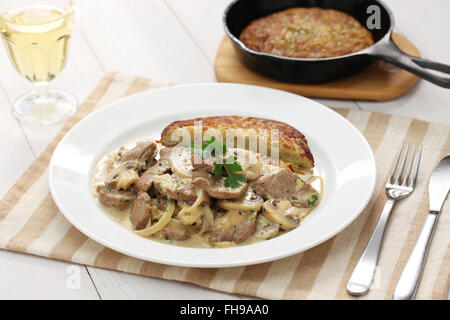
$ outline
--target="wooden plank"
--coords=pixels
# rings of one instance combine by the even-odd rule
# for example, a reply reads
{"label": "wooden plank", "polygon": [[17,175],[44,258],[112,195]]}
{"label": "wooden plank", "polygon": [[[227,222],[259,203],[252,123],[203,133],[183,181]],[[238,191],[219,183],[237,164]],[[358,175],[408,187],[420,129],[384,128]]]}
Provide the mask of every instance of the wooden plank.
{"label": "wooden plank", "polygon": [[[0,186],[0,199],[4,196],[8,190],[21,175],[31,163],[34,159],[33,154],[21,129],[18,123],[11,114],[11,106],[8,99],[5,95],[2,88],[0,88],[0,116],[1,120],[0,131],[0,150],[3,150],[2,155],[0,158],[1,177]],[[5,150],[10,155],[15,155],[13,156],[5,156]]]}
{"label": "wooden plank", "polygon": [[228,294],[207,289],[186,283],[181,282],[164,280],[123,273],[95,268],[89,268],[91,275],[102,298],[103,299],[190,299],[202,300],[209,299],[250,299],[247,297]]}
{"label": "wooden plank", "polygon": [[[79,289],[71,290],[66,285],[69,274],[67,272],[73,264],[61,262],[19,253],[0,250],[0,299],[33,298],[69,299],[82,298],[94,299],[99,297],[85,268],[78,266],[80,285]],[[10,113],[11,106],[2,89],[0,93],[0,118],[2,119],[0,129],[0,150],[7,150],[8,154],[14,156],[0,156],[1,179],[0,186],[0,197],[3,197],[10,188],[35,158],[18,123]],[[4,74],[2,73],[0,80],[4,81]]]}
{"label": "wooden plank", "polygon": [[89,275],[84,267],[68,263],[30,255],[0,250],[0,299],[99,299],[98,295]]}
{"label": "wooden plank", "polygon": [[128,73],[161,80],[177,82],[201,82],[214,80],[213,70],[208,62],[173,14],[169,10],[162,0],[149,1],[145,0],[123,1],[99,0],[95,1],[79,1],[81,13],[80,17],[81,27],[91,47],[101,62],[108,71],[117,70]]}
{"label": "wooden plank", "polygon": [[165,0],[170,9],[179,19],[184,27],[189,33],[194,41],[206,55],[211,65],[214,64],[215,57],[224,33],[222,20],[224,10],[232,0]]}

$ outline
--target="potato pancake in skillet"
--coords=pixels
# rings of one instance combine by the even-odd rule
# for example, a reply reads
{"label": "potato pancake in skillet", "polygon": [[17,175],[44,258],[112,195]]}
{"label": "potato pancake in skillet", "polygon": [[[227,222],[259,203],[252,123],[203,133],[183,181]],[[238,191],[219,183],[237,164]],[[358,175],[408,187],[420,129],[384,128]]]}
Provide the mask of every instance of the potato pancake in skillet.
{"label": "potato pancake in skillet", "polygon": [[240,39],[249,49],[264,53],[294,58],[324,58],[340,56],[359,51],[374,44],[372,34],[353,17],[343,12],[331,9],[314,8],[290,8],[253,21],[242,31]]}

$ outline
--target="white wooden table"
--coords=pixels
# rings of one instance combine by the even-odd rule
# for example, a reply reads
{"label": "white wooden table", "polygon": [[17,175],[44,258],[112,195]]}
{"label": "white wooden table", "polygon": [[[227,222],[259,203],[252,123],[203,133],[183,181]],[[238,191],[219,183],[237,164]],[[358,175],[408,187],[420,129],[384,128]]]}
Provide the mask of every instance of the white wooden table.
{"label": "white wooden table", "polygon": [[[151,78],[182,83],[215,81],[213,66],[216,51],[224,33],[221,20],[224,8],[231,0],[79,0],[77,5],[79,14],[79,28],[74,32],[70,59],[65,71],[55,82],[53,86],[73,93],[80,102],[84,100],[97,82],[109,71],[120,71]],[[67,283],[74,266],[68,263],[22,254],[0,250],[0,298],[87,299],[215,299],[244,298],[238,296],[225,294],[182,283],[153,279],[89,267],[79,267],[81,282],[80,288],[72,289]],[[22,173],[55,135],[60,127],[26,127],[18,123],[11,114],[11,102],[32,87],[13,70],[4,50],[1,46],[0,53],[0,150],[9,150],[0,159],[0,198],[4,195]],[[397,30],[413,41],[424,57],[450,64],[450,21],[447,16],[450,11],[450,0],[385,0],[395,14]],[[394,101],[381,103],[354,101],[320,100],[331,106],[374,111],[414,117],[430,121],[450,122],[450,91],[422,81],[410,93]]]}

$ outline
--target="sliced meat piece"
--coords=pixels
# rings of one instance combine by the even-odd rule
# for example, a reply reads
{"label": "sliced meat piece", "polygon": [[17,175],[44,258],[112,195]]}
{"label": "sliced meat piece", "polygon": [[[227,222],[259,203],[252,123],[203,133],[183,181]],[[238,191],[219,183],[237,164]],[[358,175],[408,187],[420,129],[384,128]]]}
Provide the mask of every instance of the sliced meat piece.
{"label": "sliced meat piece", "polygon": [[170,171],[170,168],[169,161],[165,159],[159,159],[156,164],[149,168],[146,172],[157,175],[161,175],[166,173]]}
{"label": "sliced meat piece", "polygon": [[195,152],[196,151],[192,151],[191,161],[192,163],[193,168],[198,170],[203,169],[211,173],[214,172],[214,167],[215,169],[214,162],[223,164],[224,162],[224,157],[222,156],[221,158],[212,156],[208,157],[204,159],[200,156],[196,157]]}
{"label": "sliced meat piece", "polygon": [[139,160],[146,161],[154,159],[157,153],[158,149],[156,142],[152,140],[141,141],[137,142],[135,147],[129,150],[122,147],[118,153],[119,157],[119,161]]}
{"label": "sliced meat piece", "polygon": [[272,166],[264,166],[262,173],[260,177],[257,182],[256,193],[262,195],[266,199],[283,199],[290,200],[296,191],[297,185],[296,181],[299,177],[289,169]]}
{"label": "sliced meat piece", "polygon": [[130,206],[136,198],[135,193],[130,191],[120,191],[106,187],[106,186],[101,185],[97,187],[98,194],[100,203],[106,206],[110,206],[115,207],[120,209],[124,209]]}
{"label": "sliced meat piece", "polygon": [[170,222],[167,226],[160,231],[155,234],[155,237],[160,237],[158,238],[169,240],[182,241],[186,240],[190,237],[190,233],[187,231],[188,230],[177,223],[174,223]]}
{"label": "sliced meat piece", "polygon": [[171,152],[172,152],[174,148],[172,147],[165,147],[161,149],[160,150],[159,154],[160,156],[159,160],[169,160],[170,158]]}
{"label": "sliced meat piece", "polygon": [[241,182],[238,188],[225,187],[224,182],[226,178],[224,177],[217,179],[210,177],[211,178],[196,177],[192,182],[192,184],[206,191],[207,194],[213,198],[220,199],[232,199],[241,197],[246,191],[248,186],[247,182]]}
{"label": "sliced meat piece", "polygon": [[170,171],[170,168],[168,160],[159,160],[157,163],[144,172],[136,183],[134,184],[133,189],[138,192],[142,191],[146,191],[145,192],[149,190],[153,184],[155,174],[156,175],[161,175],[166,173]]}
{"label": "sliced meat piece", "polygon": [[[164,211],[167,205],[167,201],[168,201],[167,197],[158,193],[156,195],[156,206],[159,210]],[[178,206],[177,205],[175,209],[177,209]]]}
{"label": "sliced meat piece", "polygon": [[154,181],[154,177],[155,175],[151,173],[147,170],[139,179],[133,186],[133,189],[137,192],[147,192],[152,186]]}
{"label": "sliced meat piece", "polygon": [[196,169],[194,168],[193,172],[192,170],[192,175],[193,179],[200,177],[206,179],[211,177],[211,173],[206,169],[204,168],[200,169]]}
{"label": "sliced meat piece", "polygon": [[209,243],[214,243],[222,241],[233,241],[236,243],[240,243],[246,240],[254,231],[256,227],[256,219],[257,213],[246,213],[234,211],[228,211],[228,212],[215,219],[211,229],[211,233],[208,239]]}
{"label": "sliced meat piece", "polygon": [[237,244],[238,244],[244,241],[255,231],[256,227],[256,222],[257,212],[252,212],[254,213],[248,213],[244,214],[245,216],[242,222],[238,225],[237,225],[233,234],[233,241]]}
{"label": "sliced meat piece", "polygon": [[168,197],[170,199],[181,201],[195,201],[197,197],[197,193],[194,186],[191,183],[191,179],[179,177],[175,175],[165,174],[154,177],[154,182],[157,192]]}
{"label": "sliced meat piece", "polygon": [[223,241],[233,241],[233,234],[237,225],[241,223],[245,217],[240,213],[236,211],[228,211],[228,212],[220,216],[214,220],[211,230],[210,229],[211,233],[207,240],[212,243]]}
{"label": "sliced meat piece", "polygon": [[140,192],[138,195],[136,200],[130,212],[130,220],[132,224],[134,230],[144,229],[147,225],[151,217],[152,208],[151,207],[151,199],[149,195],[145,192]]}
{"label": "sliced meat piece", "polygon": [[213,211],[214,219],[215,219],[227,213],[230,210],[226,210],[217,206],[218,205],[215,205],[211,207],[212,211]]}
{"label": "sliced meat piece", "polygon": [[310,184],[306,183],[305,182],[303,188],[295,192],[296,193],[292,196],[291,201],[293,205],[299,208],[312,208],[318,204],[319,194],[317,190],[313,188]]}
{"label": "sliced meat piece", "polygon": [[110,173],[105,180],[105,185],[110,188],[113,188],[118,190],[122,189],[126,190],[133,184],[139,180],[138,171],[143,167],[143,162],[134,160],[132,161],[127,161],[122,163],[114,169]]}

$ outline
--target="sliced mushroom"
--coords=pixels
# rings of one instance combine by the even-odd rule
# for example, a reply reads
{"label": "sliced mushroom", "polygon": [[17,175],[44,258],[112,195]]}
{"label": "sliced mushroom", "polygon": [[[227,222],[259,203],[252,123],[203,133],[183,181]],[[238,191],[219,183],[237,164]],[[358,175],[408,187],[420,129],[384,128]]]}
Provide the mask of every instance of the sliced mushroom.
{"label": "sliced mushroom", "polygon": [[131,185],[139,180],[139,176],[137,172],[142,166],[141,162],[137,161],[127,161],[122,163],[113,170],[108,176],[105,180],[105,185],[110,188],[113,188],[118,190],[122,189],[127,190]]}
{"label": "sliced mushroom", "polygon": [[299,224],[299,220],[292,218],[289,214],[292,207],[290,201],[286,200],[279,200],[271,199],[264,202],[263,209],[263,215],[272,221],[280,224],[282,229],[286,230],[290,230],[296,228]]}
{"label": "sliced mushroom", "polygon": [[170,166],[173,173],[183,178],[192,178],[192,173],[194,169],[192,165],[191,156],[191,150],[189,146],[180,145],[173,148],[170,153],[169,160]]}
{"label": "sliced mushroom", "polygon": [[226,210],[239,211],[251,211],[258,212],[262,206],[264,201],[261,196],[255,194],[252,190],[248,190],[243,197],[237,199],[229,200],[218,200],[216,205]]}
{"label": "sliced mushroom", "polygon": [[255,232],[254,237],[258,239],[269,239],[275,237],[278,233],[280,229],[280,224],[274,222],[270,220],[263,215],[258,215],[258,217],[256,223],[256,228]]}
{"label": "sliced mushroom", "polygon": [[310,211],[312,209],[308,208],[301,208],[293,206],[286,211],[286,215],[296,220],[302,221]]}

